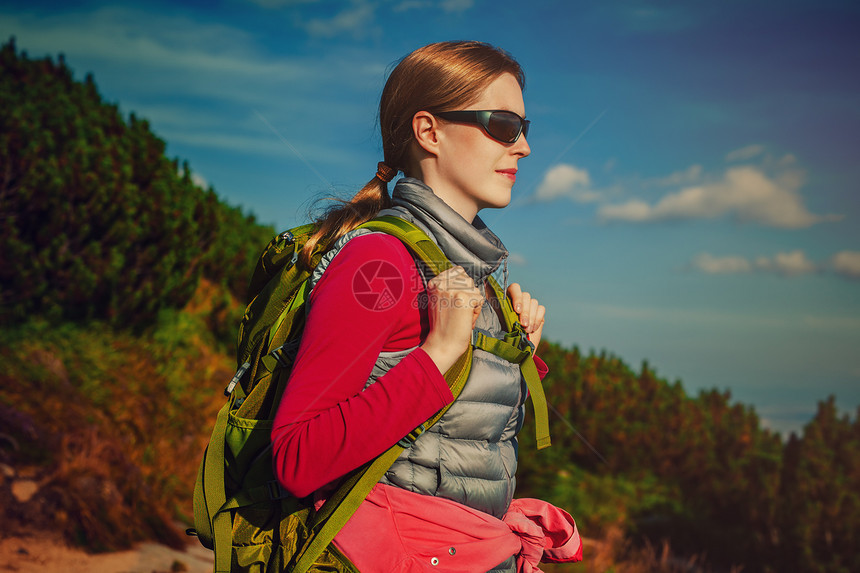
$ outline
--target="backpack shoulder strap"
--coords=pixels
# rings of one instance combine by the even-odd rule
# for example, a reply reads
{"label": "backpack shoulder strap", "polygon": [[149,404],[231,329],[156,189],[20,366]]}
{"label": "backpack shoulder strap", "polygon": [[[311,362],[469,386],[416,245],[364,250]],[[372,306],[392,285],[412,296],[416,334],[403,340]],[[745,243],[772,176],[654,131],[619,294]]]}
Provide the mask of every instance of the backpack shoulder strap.
{"label": "backpack shoulder strap", "polygon": [[414,253],[418,256],[420,260],[432,270],[434,275],[439,273],[453,266],[435,242],[430,239],[420,228],[405,220],[395,216],[383,215],[365,223],[360,227],[382,232],[397,237]]}
{"label": "backpack shoulder strap", "polygon": [[[506,360],[520,365],[521,371],[528,388],[535,416],[536,446],[539,450],[551,445],[548,418],[548,409],[544,391],[533,357],[535,348],[520,324],[516,313],[511,306],[510,302],[495,279],[490,275],[488,282],[501,308],[505,323],[504,327],[509,333],[502,339],[496,339],[477,331],[473,332],[472,347],[485,350]],[[436,244],[423,231],[413,224],[396,216],[385,215],[368,222],[361,226],[394,235],[402,241],[436,274],[451,267],[451,263]]]}
{"label": "backpack shoulder strap", "polygon": [[495,297],[500,304],[508,332],[504,339],[497,339],[485,336],[477,331],[473,335],[473,346],[480,348],[520,365],[522,375],[526,383],[534,412],[535,420],[536,444],[537,450],[551,446],[548,418],[548,408],[544,390],[534,360],[534,354],[535,348],[520,324],[516,313],[513,309],[509,300],[495,279],[491,276],[488,281]]}
{"label": "backpack shoulder strap", "polygon": [[[411,446],[423,432],[437,422],[450,406],[449,404],[430,419],[371,462],[354,471],[334,493],[326,501],[317,513],[311,526],[312,532],[307,545],[299,554],[299,559],[290,571],[294,573],[306,573],[316,560],[359,507],[373,488],[405,449]],[[470,346],[445,375],[455,400],[463,389],[470,373],[472,358],[472,347]]]}
{"label": "backpack shoulder strap", "polygon": [[[355,512],[373,488],[404,450],[412,445],[422,433],[436,423],[449,408],[450,404],[375,459],[351,473],[337,490],[326,501],[317,513],[311,526],[313,532],[307,545],[298,553],[299,557],[291,571],[295,573],[305,573]],[[426,265],[436,274],[450,268],[452,264],[437,245],[420,229],[408,221],[392,216],[382,216],[365,223],[360,227],[389,234],[398,238]],[[469,376],[472,360],[472,345],[466,351],[444,375],[455,400],[459,396]]]}
{"label": "backpack shoulder strap", "polygon": [[[518,320],[517,316],[505,294],[494,278],[490,275],[488,282],[501,308],[508,334],[502,339],[493,338],[477,331],[473,332],[472,347],[485,350],[506,360],[520,365],[521,371],[528,388],[535,416],[536,446],[540,450],[551,445],[548,418],[548,409],[544,390],[533,357],[535,350]],[[420,229],[412,223],[395,216],[386,215],[378,217],[361,226],[384,232],[397,237],[421,259],[432,271],[434,275],[453,266],[437,245]]]}

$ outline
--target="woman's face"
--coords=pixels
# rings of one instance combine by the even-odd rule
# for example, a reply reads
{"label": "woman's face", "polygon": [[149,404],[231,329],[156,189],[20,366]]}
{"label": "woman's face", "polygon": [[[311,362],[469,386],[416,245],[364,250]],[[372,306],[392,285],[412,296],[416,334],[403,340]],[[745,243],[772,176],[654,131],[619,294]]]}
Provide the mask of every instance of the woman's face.
{"label": "woman's face", "polygon": [[[489,136],[480,125],[439,120],[437,131],[439,142],[436,168],[433,181],[424,181],[444,200],[470,222],[481,208],[501,208],[510,204],[512,187],[516,179],[517,165],[518,160],[529,155],[530,150],[525,136],[521,134],[518,140],[511,144],[502,143]],[[470,110],[507,110],[526,117],[521,87],[513,74],[505,73],[488,85],[478,100],[459,109]]]}

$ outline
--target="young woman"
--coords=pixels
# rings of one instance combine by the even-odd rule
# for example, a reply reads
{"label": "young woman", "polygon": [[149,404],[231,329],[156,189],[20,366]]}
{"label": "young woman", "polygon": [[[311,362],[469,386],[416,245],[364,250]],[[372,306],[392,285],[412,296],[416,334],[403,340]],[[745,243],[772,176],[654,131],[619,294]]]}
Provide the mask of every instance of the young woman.
{"label": "young woman", "polygon": [[[378,456],[454,399],[443,375],[469,346],[473,330],[501,339],[504,327],[486,278],[506,262],[508,251],[477,215],[482,208],[508,206],[520,159],[530,154],[522,93],[525,78],[519,64],[504,51],[479,42],[446,42],[423,47],[405,57],[391,73],[381,96],[380,119],[384,157],[374,178],[350,201],[328,212],[319,222],[319,232],[299,257],[306,266],[314,243],[326,237],[335,243],[315,271],[305,331],[272,433],[277,477],[293,495],[324,497],[343,475]],[[517,452],[516,435],[522,425],[526,394],[519,367],[483,350],[475,350],[470,377],[463,391],[442,419],[406,450],[335,539],[335,544],[362,571],[496,571],[533,570],[541,559],[570,560],[580,555],[579,537],[568,515],[547,504],[512,512]],[[456,266],[436,276],[426,278],[405,245],[390,235],[353,230],[378,214],[392,214],[414,223],[428,234]],[[545,319],[545,308],[515,283],[506,290],[522,326],[533,344],[538,345]],[[388,195],[387,184],[399,170],[405,175]],[[541,377],[547,371],[537,359]]]}

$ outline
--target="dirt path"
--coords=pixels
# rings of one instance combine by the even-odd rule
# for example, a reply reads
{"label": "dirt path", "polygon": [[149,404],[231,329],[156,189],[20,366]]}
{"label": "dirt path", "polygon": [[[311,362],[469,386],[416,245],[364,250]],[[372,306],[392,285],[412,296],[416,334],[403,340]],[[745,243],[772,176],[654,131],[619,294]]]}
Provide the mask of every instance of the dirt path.
{"label": "dirt path", "polygon": [[174,550],[168,547],[152,543],[143,543],[133,550],[111,553],[93,555],[67,546],[62,541],[35,537],[9,537],[0,540],[0,572],[33,573],[192,573],[210,573],[212,569],[212,553],[198,544],[190,545],[186,552]]}

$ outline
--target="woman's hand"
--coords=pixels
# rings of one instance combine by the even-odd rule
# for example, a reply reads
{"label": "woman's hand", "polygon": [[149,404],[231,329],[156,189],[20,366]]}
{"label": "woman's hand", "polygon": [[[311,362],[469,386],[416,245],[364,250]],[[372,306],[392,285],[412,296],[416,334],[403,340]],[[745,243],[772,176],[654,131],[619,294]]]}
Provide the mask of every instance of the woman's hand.
{"label": "woman's hand", "polygon": [[530,341],[537,347],[540,341],[543,327],[545,323],[545,314],[546,310],[544,306],[539,304],[537,299],[532,298],[528,292],[523,291],[518,283],[512,283],[507,290],[507,294],[511,301],[513,307],[518,316],[519,321],[525,331],[528,335]]}
{"label": "woman's hand", "polygon": [[484,302],[484,298],[476,287],[473,280],[461,266],[455,266],[441,273],[429,281],[427,288],[428,302],[429,332],[425,341],[421,346],[439,368],[440,372],[445,373],[463,353],[471,342],[471,334]]}

